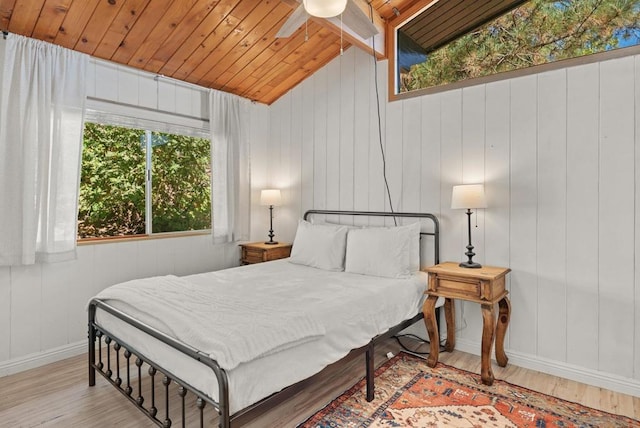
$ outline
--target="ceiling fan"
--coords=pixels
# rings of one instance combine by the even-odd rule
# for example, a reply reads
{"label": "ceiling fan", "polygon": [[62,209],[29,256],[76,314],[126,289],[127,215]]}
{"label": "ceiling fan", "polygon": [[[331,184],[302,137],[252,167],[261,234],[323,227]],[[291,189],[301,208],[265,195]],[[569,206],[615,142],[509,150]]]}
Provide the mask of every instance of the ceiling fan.
{"label": "ceiling fan", "polygon": [[288,38],[310,17],[326,19],[339,27],[341,25],[340,16],[341,15],[343,25],[349,28],[365,40],[371,38],[379,32],[370,19],[353,0],[296,0],[300,4],[282,26],[276,35],[276,38]]}

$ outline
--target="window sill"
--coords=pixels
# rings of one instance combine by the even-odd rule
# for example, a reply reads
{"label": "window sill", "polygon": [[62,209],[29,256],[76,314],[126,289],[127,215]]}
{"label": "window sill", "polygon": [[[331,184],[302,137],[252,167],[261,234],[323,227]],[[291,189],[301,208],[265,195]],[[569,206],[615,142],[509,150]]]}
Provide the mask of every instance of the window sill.
{"label": "window sill", "polygon": [[150,235],[146,234],[126,236],[100,237],[98,238],[85,238],[77,239],[77,245],[80,246],[121,242],[142,241],[160,239],[175,238],[195,236],[211,235],[211,230],[199,230],[197,231],[169,232],[152,234]]}

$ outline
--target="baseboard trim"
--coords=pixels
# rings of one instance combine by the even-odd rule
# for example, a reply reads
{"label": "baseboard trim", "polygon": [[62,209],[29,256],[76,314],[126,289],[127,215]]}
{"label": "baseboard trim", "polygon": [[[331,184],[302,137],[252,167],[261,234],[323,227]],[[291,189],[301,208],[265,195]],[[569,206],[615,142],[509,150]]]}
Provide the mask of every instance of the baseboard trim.
{"label": "baseboard trim", "polygon": [[55,362],[87,352],[87,341],[80,341],[66,345],[42,352],[32,354],[3,362],[0,362],[0,378],[13,374]]}
{"label": "baseboard trim", "polygon": [[[517,366],[542,372],[591,385],[634,396],[640,396],[640,381],[609,373],[602,372],[585,368],[532,355],[508,350],[507,348],[506,352],[509,359],[509,364],[513,364]],[[465,339],[456,338],[456,349],[465,352],[480,356],[481,343]]]}

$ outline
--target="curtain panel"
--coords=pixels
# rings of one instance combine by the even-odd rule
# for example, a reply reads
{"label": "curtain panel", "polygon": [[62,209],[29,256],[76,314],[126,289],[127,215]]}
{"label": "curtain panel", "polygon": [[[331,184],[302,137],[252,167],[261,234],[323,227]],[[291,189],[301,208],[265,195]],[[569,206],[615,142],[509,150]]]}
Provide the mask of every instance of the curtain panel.
{"label": "curtain panel", "polygon": [[0,205],[0,265],[20,265],[67,260],[75,257],[79,184],[83,128],[83,116],[86,97],[86,73],[89,56],[57,46],[10,33],[6,41],[0,101],[0,193],[2,201]]}
{"label": "curtain panel", "polygon": [[231,94],[215,90],[209,92],[210,107],[209,111],[210,117],[212,177],[212,235],[215,243],[221,243],[248,240],[249,236],[250,184],[250,174],[249,145],[246,126],[249,116],[250,101]]}

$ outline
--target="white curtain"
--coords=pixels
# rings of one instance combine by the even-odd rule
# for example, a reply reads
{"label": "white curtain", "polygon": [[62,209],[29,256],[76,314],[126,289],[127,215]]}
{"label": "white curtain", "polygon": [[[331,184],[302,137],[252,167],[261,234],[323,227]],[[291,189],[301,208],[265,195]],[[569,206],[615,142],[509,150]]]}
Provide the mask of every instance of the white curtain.
{"label": "white curtain", "polygon": [[86,95],[86,73],[89,56],[57,46],[10,33],[6,41],[0,101],[0,265],[18,265],[74,259],[76,246],[77,212],[83,127],[83,114]]}
{"label": "white curtain", "polygon": [[250,183],[249,150],[248,136],[246,130],[250,101],[234,95],[215,90],[210,90],[210,111],[212,182],[212,229],[214,242],[219,243],[248,240],[249,232]]}

